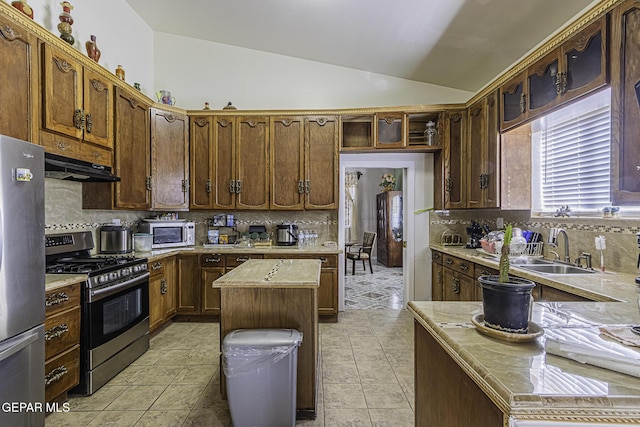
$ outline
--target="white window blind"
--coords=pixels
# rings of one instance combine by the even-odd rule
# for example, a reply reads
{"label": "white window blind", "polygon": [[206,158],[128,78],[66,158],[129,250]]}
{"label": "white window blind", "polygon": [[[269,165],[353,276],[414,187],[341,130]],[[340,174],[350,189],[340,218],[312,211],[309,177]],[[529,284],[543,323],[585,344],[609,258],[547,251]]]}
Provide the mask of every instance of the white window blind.
{"label": "white window blind", "polygon": [[540,148],[539,152],[541,209],[545,211],[554,210],[567,204],[574,211],[600,210],[605,206],[610,205],[610,92],[607,90],[566,108],[550,114],[540,120]]}

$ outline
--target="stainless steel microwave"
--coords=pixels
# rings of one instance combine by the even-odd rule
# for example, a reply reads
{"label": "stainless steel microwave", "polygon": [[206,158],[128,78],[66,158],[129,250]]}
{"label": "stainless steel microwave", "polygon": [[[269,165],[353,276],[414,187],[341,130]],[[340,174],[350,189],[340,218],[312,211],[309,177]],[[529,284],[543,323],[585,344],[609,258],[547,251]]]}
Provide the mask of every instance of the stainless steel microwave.
{"label": "stainless steel microwave", "polygon": [[152,234],[152,249],[168,248],[195,245],[195,223],[190,221],[178,220],[159,220],[145,219],[141,225],[141,232]]}

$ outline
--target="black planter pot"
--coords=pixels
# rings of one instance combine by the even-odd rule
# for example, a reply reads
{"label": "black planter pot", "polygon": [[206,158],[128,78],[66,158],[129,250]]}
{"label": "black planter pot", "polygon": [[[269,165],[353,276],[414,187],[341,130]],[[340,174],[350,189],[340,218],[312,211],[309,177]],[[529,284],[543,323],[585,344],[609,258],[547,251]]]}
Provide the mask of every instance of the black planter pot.
{"label": "black planter pot", "polygon": [[478,279],[482,286],[482,296],[484,315],[484,322],[486,326],[509,333],[527,334],[528,330],[530,305],[531,303],[531,292],[535,285],[532,281],[509,276],[509,283],[499,283],[499,276],[495,275],[493,276],[480,276]]}

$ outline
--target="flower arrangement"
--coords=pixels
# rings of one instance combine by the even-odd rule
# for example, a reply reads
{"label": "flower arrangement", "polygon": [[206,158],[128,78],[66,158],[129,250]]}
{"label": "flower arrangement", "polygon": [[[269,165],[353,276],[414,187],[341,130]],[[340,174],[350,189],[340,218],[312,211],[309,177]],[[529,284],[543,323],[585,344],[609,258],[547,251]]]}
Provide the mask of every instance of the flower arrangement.
{"label": "flower arrangement", "polygon": [[383,188],[384,191],[389,191],[394,189],[396,184],[396,178],[391,174],[387,173],[382,175],[382,179],[380,184],[378,185]]}

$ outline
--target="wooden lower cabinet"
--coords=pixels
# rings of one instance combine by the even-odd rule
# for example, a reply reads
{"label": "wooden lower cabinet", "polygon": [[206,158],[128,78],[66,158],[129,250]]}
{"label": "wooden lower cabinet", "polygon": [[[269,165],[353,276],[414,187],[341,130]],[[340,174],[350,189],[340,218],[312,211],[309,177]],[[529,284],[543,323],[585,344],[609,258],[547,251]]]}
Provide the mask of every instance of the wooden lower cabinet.
{"label": "wooden lower cabinet", "polygon": [[177,259],[179,276],[178,283],[177,314],[199,314],[200,300],[200,274],[199,255],[195,254],[180,254]]}
{"label": "wooden lower cabinet", "polygon": [[251,259],[317,259],[321,261],[320,285],[318,291],[318,313],[322,322],[338,322],[338,254],[333,254],[281,254],[268,253],[264,254],[238,253],[211,253],[209,254],[182,254],[177,257],[178,281],[176,313],[180,315],[196,316],[211,315],[218,316],[220,312],[220,290],[212,287],[212,283],[217,279],[241,264]]}
{"label": "wooden lower cabinet", "polygon": [[80,295],[82,284],[78,283],[54,289],[46,292],[45,349],[45,398],[47,402],[65,398],[67,391],[79,384],[79,370],[80,352],[79,348],[81,315],[80,306]]}
{"label": "wooden lower cabinet", "polygon": [[149,262],[149,268],[150,273],[149,284],[149,315],[150,331],[152,332],[157,329],[176,314],[176,256],[166,258]]}
{"label": "wooden lower cabinet", "polygon": [[[479,264],[434,250],[432,250],[432,301],[482,301],[482,287],[477,277],[489,275],[499,275],[499,270]],[[546,302],[552,301],[567,302],[585,302],[594,300],[546,285],[537,283],[531,294],[535,301]]]}
{"label": "wooden lower cabinet", "polygon": [[425,329],[421,324],[414,320],[415,360],[415,426],[422,427],[430,427],[434,426],[445,427],[490,427],[503,426],[503,413]]}
{"label": "wooden lower cabinet", "polygon": [[431,285],[432,291],[432,301],[443,301],[443,269],[442,264],[443,254],[440,252],[432,251],[432,281]]}
{"label": "wooden lower cabinet", "polygon": [[269,254],[265,254],[264,259],[317,259],[321,261],[320,285],[318,291],[318,313],[322,322],[338,322],[338,271],[337,266],[338,260],[338,256],[333,254],[327,255],[314,254],[304,255],[292,255],[288,254],[284,255]]}
{"label": "wooden lower cabinet", "polygon": [[442,273],[442,299],[445,301],[474,301],[478,299],[476,293],[474,270],[475,264],[460,258],[446,254],[443,256]]}

